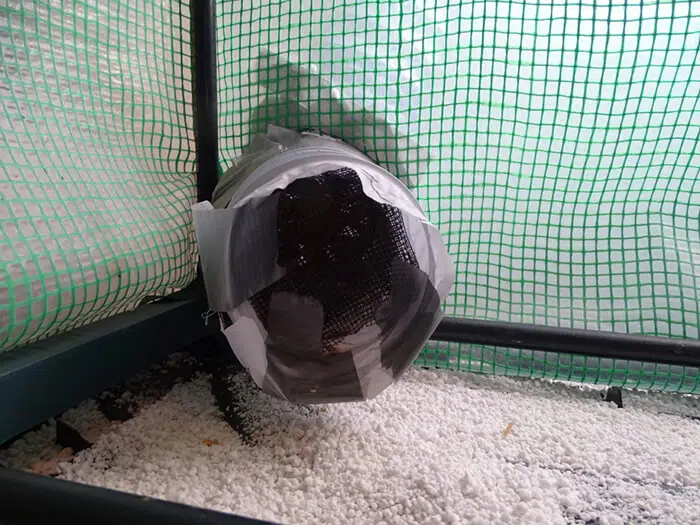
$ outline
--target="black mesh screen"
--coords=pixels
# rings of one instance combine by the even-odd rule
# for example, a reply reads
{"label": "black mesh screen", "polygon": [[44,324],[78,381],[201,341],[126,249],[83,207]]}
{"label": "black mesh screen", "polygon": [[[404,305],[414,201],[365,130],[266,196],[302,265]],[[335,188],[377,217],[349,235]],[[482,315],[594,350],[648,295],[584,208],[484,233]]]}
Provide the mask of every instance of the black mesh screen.
{"label": "black mesh screen", "polygon": [[322,339],[325,352],[334,353],[334,344],[374,322],[377,308],[391,298],[392,282],[392,263],[397,259],[418,267],[416,257],[407,235],[400,211],[392,206],[380,204],[366,196],[362,190],[361,181],[354,170],[345,168],[297,180],[280,192],[278,207],[278,263],[286,272],[284,277],[251,298],[251,304],[267,329],[270,295],[280,292],[290,292],[301,296],[312,297],[322,305],[324,316]]}

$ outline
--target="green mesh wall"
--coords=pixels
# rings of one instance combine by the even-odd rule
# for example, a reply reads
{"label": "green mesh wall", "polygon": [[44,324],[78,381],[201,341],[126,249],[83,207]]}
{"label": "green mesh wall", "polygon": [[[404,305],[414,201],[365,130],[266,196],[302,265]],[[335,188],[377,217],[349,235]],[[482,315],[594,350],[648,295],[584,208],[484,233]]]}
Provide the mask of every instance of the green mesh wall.
{"label": "green mesh wall", "polygon": [[[700,272],[700,146],[700,3],[692,1],[642,2],[438,1],[354,2],[221,0],[218,4],[219,81],[221,155],[224,168],[268,121],[292,127],[320,127],[351,141],[406,181],[444,234],[457,263],[457,283],[445,306],[450,315],[691,338],[699,337],[698,276]],[[183,287],[194,278],[195,248],[188,210],[195,197],[188,1],[78,1],[0,0],[0,351],[131,308],[145,296]],[[426,349],[418,364],[475,371],[700,392],[700,379],[695,369],[460,345],[436,344]]]}
{"label": "green mesh wall", "polygon": [[136,0],[132,1],[82,1],[0,0],[0,351],[131,308],[147,294],[160,294],[187,285],[195,276],[195,247],[189,209],[195,198],[194,155],[190,61],[189,2]]}
{"label": "green mesh wall", "polygon": [[[267,122],[297,127],[329,127],[340,137],[367,144],[366,152],[398,174],[413,162],[419,172],[406,179],[444,235],[457,264],[457,282],[445,310],[450,315],[689,338],[699,336],[700,218],[700,1],[645,2],[632,0],[607,2],[481,1],[442,0],[330,2],[307,0],[249,2],[218,1],[219,86],[221,153],[225,167]],[[700,391],[698,370],[554,354],[456,345],[433,345],[418,359],[421,364],[478,371],[685,391]],[[330,97],[344,101],[329,112],[321,99]],[[406,138],[398,144],[391,135]]]}

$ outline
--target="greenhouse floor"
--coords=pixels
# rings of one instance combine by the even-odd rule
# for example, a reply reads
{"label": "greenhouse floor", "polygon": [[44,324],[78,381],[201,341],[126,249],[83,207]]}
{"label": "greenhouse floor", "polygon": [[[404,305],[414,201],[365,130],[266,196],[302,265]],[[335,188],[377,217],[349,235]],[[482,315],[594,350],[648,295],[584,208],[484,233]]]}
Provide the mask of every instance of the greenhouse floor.
{"label": "greenhouse floor", "polygon": [[557,524],[698,523],[700,504],[700,397],[624,391],[624,408],[603,401],[598,388],[413,368],[404,379],[371,402],[301,408],[269,397],[258,390],[232,360],[223,365],[218,357],[181,354],[116,388],[65,413],[0,450],[0,464],[67,479],[287,524],[463,523],[468,524]]}

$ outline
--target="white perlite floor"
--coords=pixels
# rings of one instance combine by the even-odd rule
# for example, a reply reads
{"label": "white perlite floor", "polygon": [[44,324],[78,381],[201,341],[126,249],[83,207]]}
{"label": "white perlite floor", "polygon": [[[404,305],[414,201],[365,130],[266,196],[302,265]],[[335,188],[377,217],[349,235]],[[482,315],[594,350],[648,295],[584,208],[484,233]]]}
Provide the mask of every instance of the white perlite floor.
{"label": "white perlite floor", "polygon": [[700,524],[700,422],[683,416],[700,416],[700,402],[697,397],[625,393],[625,409],[603,402],[595,391],[565,385],[412,369],[403,380],[372,402],[306,408],[293,406],[261,394],[243,374],[232,379],[246,412],[244,419],[257,444],[247,445],[220,417],[205,376],[175,387],[170,393],[132,419],[104,433],[93,447],[61,466],[63,478],[288,524],[464,523],[469,524],[616,524],[639,523]]}

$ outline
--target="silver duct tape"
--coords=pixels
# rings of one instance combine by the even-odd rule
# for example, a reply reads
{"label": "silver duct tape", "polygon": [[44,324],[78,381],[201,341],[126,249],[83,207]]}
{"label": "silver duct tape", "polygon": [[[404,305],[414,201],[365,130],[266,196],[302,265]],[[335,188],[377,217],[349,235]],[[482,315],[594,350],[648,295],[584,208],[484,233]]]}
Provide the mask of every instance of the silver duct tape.
{"label": "silver duct tape", "polygon": [[[397,380],[419,353],[443,315],[440,305],[453,286],[454,266],[438,231],[426,218],[414,197],[398,179],[350,146],[332,138],[270,126],[267,135],[256,138],[220,181],[212,203],[199,203],[192,209],[205,283],[211,309],[222,314],[222,329],[234,352],[259,387],[272,395],[303,404],[353,401],[373,398]],[[347,167],[359,177],[364,195],[377,202],[399,209],[418,267],[396,259],[391,269],[391,295],[376,310],[373,322],[342,338],[329,353],[322,340],[325,313],[322,304],[312,298],[284,292],[270,294],[267,318],[261,319],[250,301],[253,296],[284,277],[284,271],[277,263],[277,211],[279,192],[294,181]]]}

